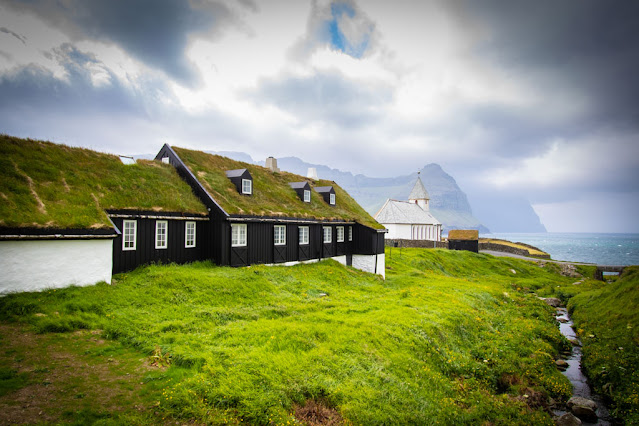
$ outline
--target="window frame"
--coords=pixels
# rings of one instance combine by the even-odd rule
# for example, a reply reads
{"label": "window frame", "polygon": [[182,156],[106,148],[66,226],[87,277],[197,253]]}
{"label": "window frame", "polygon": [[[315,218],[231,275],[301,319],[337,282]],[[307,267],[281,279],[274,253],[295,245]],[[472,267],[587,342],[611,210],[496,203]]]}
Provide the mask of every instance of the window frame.
{"label": "window frame", "polygon": [[[337,226],[336,229],[336,239],[338,243],[344,242],[345,240],[345,233],[344,226]],[[340,239],[340,235],[341,233],[341,237]]]}
{"label": "window frame", "polygon": [[[247,224],[243,223],[239,223],[235,224],[231,224],[231,247],[247,247],[247,236],[248,235]],[[234,244],[234,238],[235,237],[236,241]],[[233,236],[235,232],[237,235]],[[244,237],[242,242],[242,238],[239,237]],[[243,228],[243,234],[241,231]]]}
{"label": "window frame", "polygon": [[[252,195],[252,180],[250,179],[241,179],[241,186],[242,194]],[[245,183],[248,183],[248,188],[245,187]]]}
{"label": "window frame", "polygon": [[274,245],[279,246],[287,245],[286,244],[286,225],[274,225],[274,238],[273,236]]}
{"label": "window frame", "polygon": [[311,201],[311,191],[306,189],[303,192],[303,201],[307,203],[310,203]]}
{"label": "window frame", "polygon": [[[185,224],[185,248],[195,248],[196,246],[196,235],[197,231],[196,222],[194,221],[186,221]],[[192,225],[192,241],[190,245],[189,243],[189,226]]]}
{"label": "window frame", "polygon": [[[309,226],[299,226],[298,229],[298,244],[301,245],[306,245],[310,244],[310,231]],[[302,232],[303,229],[306,232]],[[305,238],[302,237],[305,236]]]}
{"label": "window frame", "polygon": [[329,204],[331,205],[335,205],[336,203],[336,198],[334,193],[330,193],[329,196]]}
{"label": "window frame", "polygon": [[[137,220],[123,220],[122,231],[122,251],[135,251],[137,244]],[[127,238],[127,224],[133,224],[133,232],[128,236],[132,236],[132,240]],[[127,248],[127,242],[132,242],[132,246]]]}
{"label": "window frame", "polygon": [[348,231],[348,241],[351,242],[352,242],[353,238],[353,227],[351,226],[349,226]]}
{"label": "window frame", "polygon": [[[156,220],[155,227],[155,249],[168,249],[168,220]],[[161,227],[160,225],[164,225],[164,233],[163,237],[164,237],[163,245],[158,243],[162,240],[159,241],[159,237],[162,237],[162,234],[159,232]]]}
{"label": "window frame", "polygon": [[[326,244],[332,243],[332,227],[330,226],[323,226],[323,243]],[[327,230],[329,231],[327,235]],[[328,238],[327,240],[327,236],[328,234]]]}

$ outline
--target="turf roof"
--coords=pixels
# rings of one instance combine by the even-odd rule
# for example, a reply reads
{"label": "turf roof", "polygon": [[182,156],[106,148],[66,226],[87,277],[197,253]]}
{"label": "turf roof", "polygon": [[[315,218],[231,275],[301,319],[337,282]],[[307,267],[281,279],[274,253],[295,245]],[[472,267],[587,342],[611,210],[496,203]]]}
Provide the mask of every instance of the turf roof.
{"label": "turf roof", "polygon": [[0,135],[0,227],[25,227],[75,229],[101,229],[112,228],[104,209],[151,210],[161,212],[207,213],[206,208],[192,192],[190,187],[180,178],[172,166],[154,161],[139,160],[136,164],[124,165],[117,156],[81,148],[74,148],[53,143]]}
{"label": "turf roof", "polygon": [[[311,187],[326,186],[333,186],[336,193],[336,206],[329,206],[317,192],[312,191],[311,202],[306,204],[299,198],[296,191],[288,185],[292,182],[308,181],[308,179],[298,175],[286,172],[273,172],[267,168],[234,160],[224,157],[176,147],[172,148],[209,193],[228,214],[235,215],[263,216],[274,217],[289,217],[328,220],[340,220],[353,221],[377,229],[384,229],[351,196],[338,185],[331,181],[323,180],[316,182],[310,182]],[[249,196],[239,194],[235,186],[226,176],[226,171],[247,168],[253,179],[253,194]]]}

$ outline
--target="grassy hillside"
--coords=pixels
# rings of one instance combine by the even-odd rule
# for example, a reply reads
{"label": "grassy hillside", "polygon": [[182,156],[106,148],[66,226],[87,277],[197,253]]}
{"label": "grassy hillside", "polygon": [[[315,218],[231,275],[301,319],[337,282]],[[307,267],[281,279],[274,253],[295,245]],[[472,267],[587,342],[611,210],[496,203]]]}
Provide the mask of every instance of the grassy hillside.
{"label": "grassy hillside", "polygon": [[628,424],[639,424],[639,266],[634,266],[626,269],[622,276],[611,283],[593,282],[578,288],[577,294],[571,299],[568,306],[572,313],[577,330],[583,343],[583,365],[599,393],[610,398],[614,409],[612,414],[626,420]]}
{"label": "grassy hillside", "polygon": [[[533,288],[569,285],[572,281],[528,262],[446,250],[395,249],[387,254],[387,280],[327,261],[316,264],[281,267],[226,268],[204,263],[181,266],[149,266],[115,277],[114,284],[8,296],[0,299],[0,318],[4,324],[16,322],[43,335],[84,336],[91,330],[110,345],[122,344],[142,354],[157,369],[144,373],[132,368],[131,377],[142,377],[131,392],[142,402],[123,402],[124,412],[91,401],[89,392],[85,393],[83,410],[68,409],[68,421],[97,418],[103,421],[151,423],[171,419],[201,423],[295,424],[314,418],[350,424],[553,424],[550,416],[543,408],[551,398],[564,401],[570,394],[570,385],[554,366],[554,356],[566,342],[559,334],[551,309],[529,292]],[[14,355],[0,352],[10,371],[4,375],[15,384],[0,400],[0,407],[12,404],[11,395],[38,379],[35,370],[26,370]],[[107,355],[116,362],[130,357],[115,349]]]}
{"label": "grassy hillside", "polygon": [[23,139],[0,134],[0,227],[85,228],[113,228],[104,211],[110,208],[189,212],[206,214],[207,210],[178,175],[173,167],[158,162],[141,160],[132,165],[124,165],[117,156],[48,142]]}

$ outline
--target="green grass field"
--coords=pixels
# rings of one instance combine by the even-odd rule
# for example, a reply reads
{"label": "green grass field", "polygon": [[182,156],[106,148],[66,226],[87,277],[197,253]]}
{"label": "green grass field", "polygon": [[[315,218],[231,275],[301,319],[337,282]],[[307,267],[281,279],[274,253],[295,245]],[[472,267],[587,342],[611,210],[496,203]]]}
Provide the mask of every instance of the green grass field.
{"label": "green grass field", "polygon": [[[527,261],[445,250],[404,249],[387,252],[387,280],[327,261],[290,267],[227,268],[201,262],[185,266],[153,265],[114,277],[114,284],[10,295],[0,299],[0,342],[8,342],[13,325],[72,355],[77,362],[98,368],[117,365],[117,374],[132,378],[121,385],[128,397],[118,403],[95,403],[93,393],[76,383],[68,397],[65,417],[56,419],[57,406],[41,408],[54,421],[84,423],[96,418],[101,424],[174,422],[204,424],[554,424],[545,408],[551,400],[564,401],[570,396],[570,383],[553,365],[559,350],[569,345],[559,333],[552,311],[533,292],[557,295],[570,289],[574,280],[559,275],[551,264],[543,268]],[[19,356],[21,348],[4,345],[0,357],[7,370],[0,371],[0,408],[14,404],[12,397],[38,380],[36,370],[51,367],[37,356],[38,345],[27,355]],[[19,360],[36,366],[26,369]],[[98,347],[92,339],[104,340]],[[117,386],[110,392],[118,398]]]}

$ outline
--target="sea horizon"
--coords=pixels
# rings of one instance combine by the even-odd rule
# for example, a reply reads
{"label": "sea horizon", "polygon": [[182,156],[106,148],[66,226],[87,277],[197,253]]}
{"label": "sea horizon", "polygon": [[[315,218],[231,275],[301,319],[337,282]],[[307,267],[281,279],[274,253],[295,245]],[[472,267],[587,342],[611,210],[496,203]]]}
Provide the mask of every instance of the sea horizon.
{"label": "sea horizon", "polygon": [[603,265],[620,265],[624,266],[639,265],[639,233],[615,233],[593,232],[540,232],[536,233],[491,233],[479,234],[483,238],[498,238],[516,242],[520,242],[532,245],[550,254],[553,260],[560,260]]}

